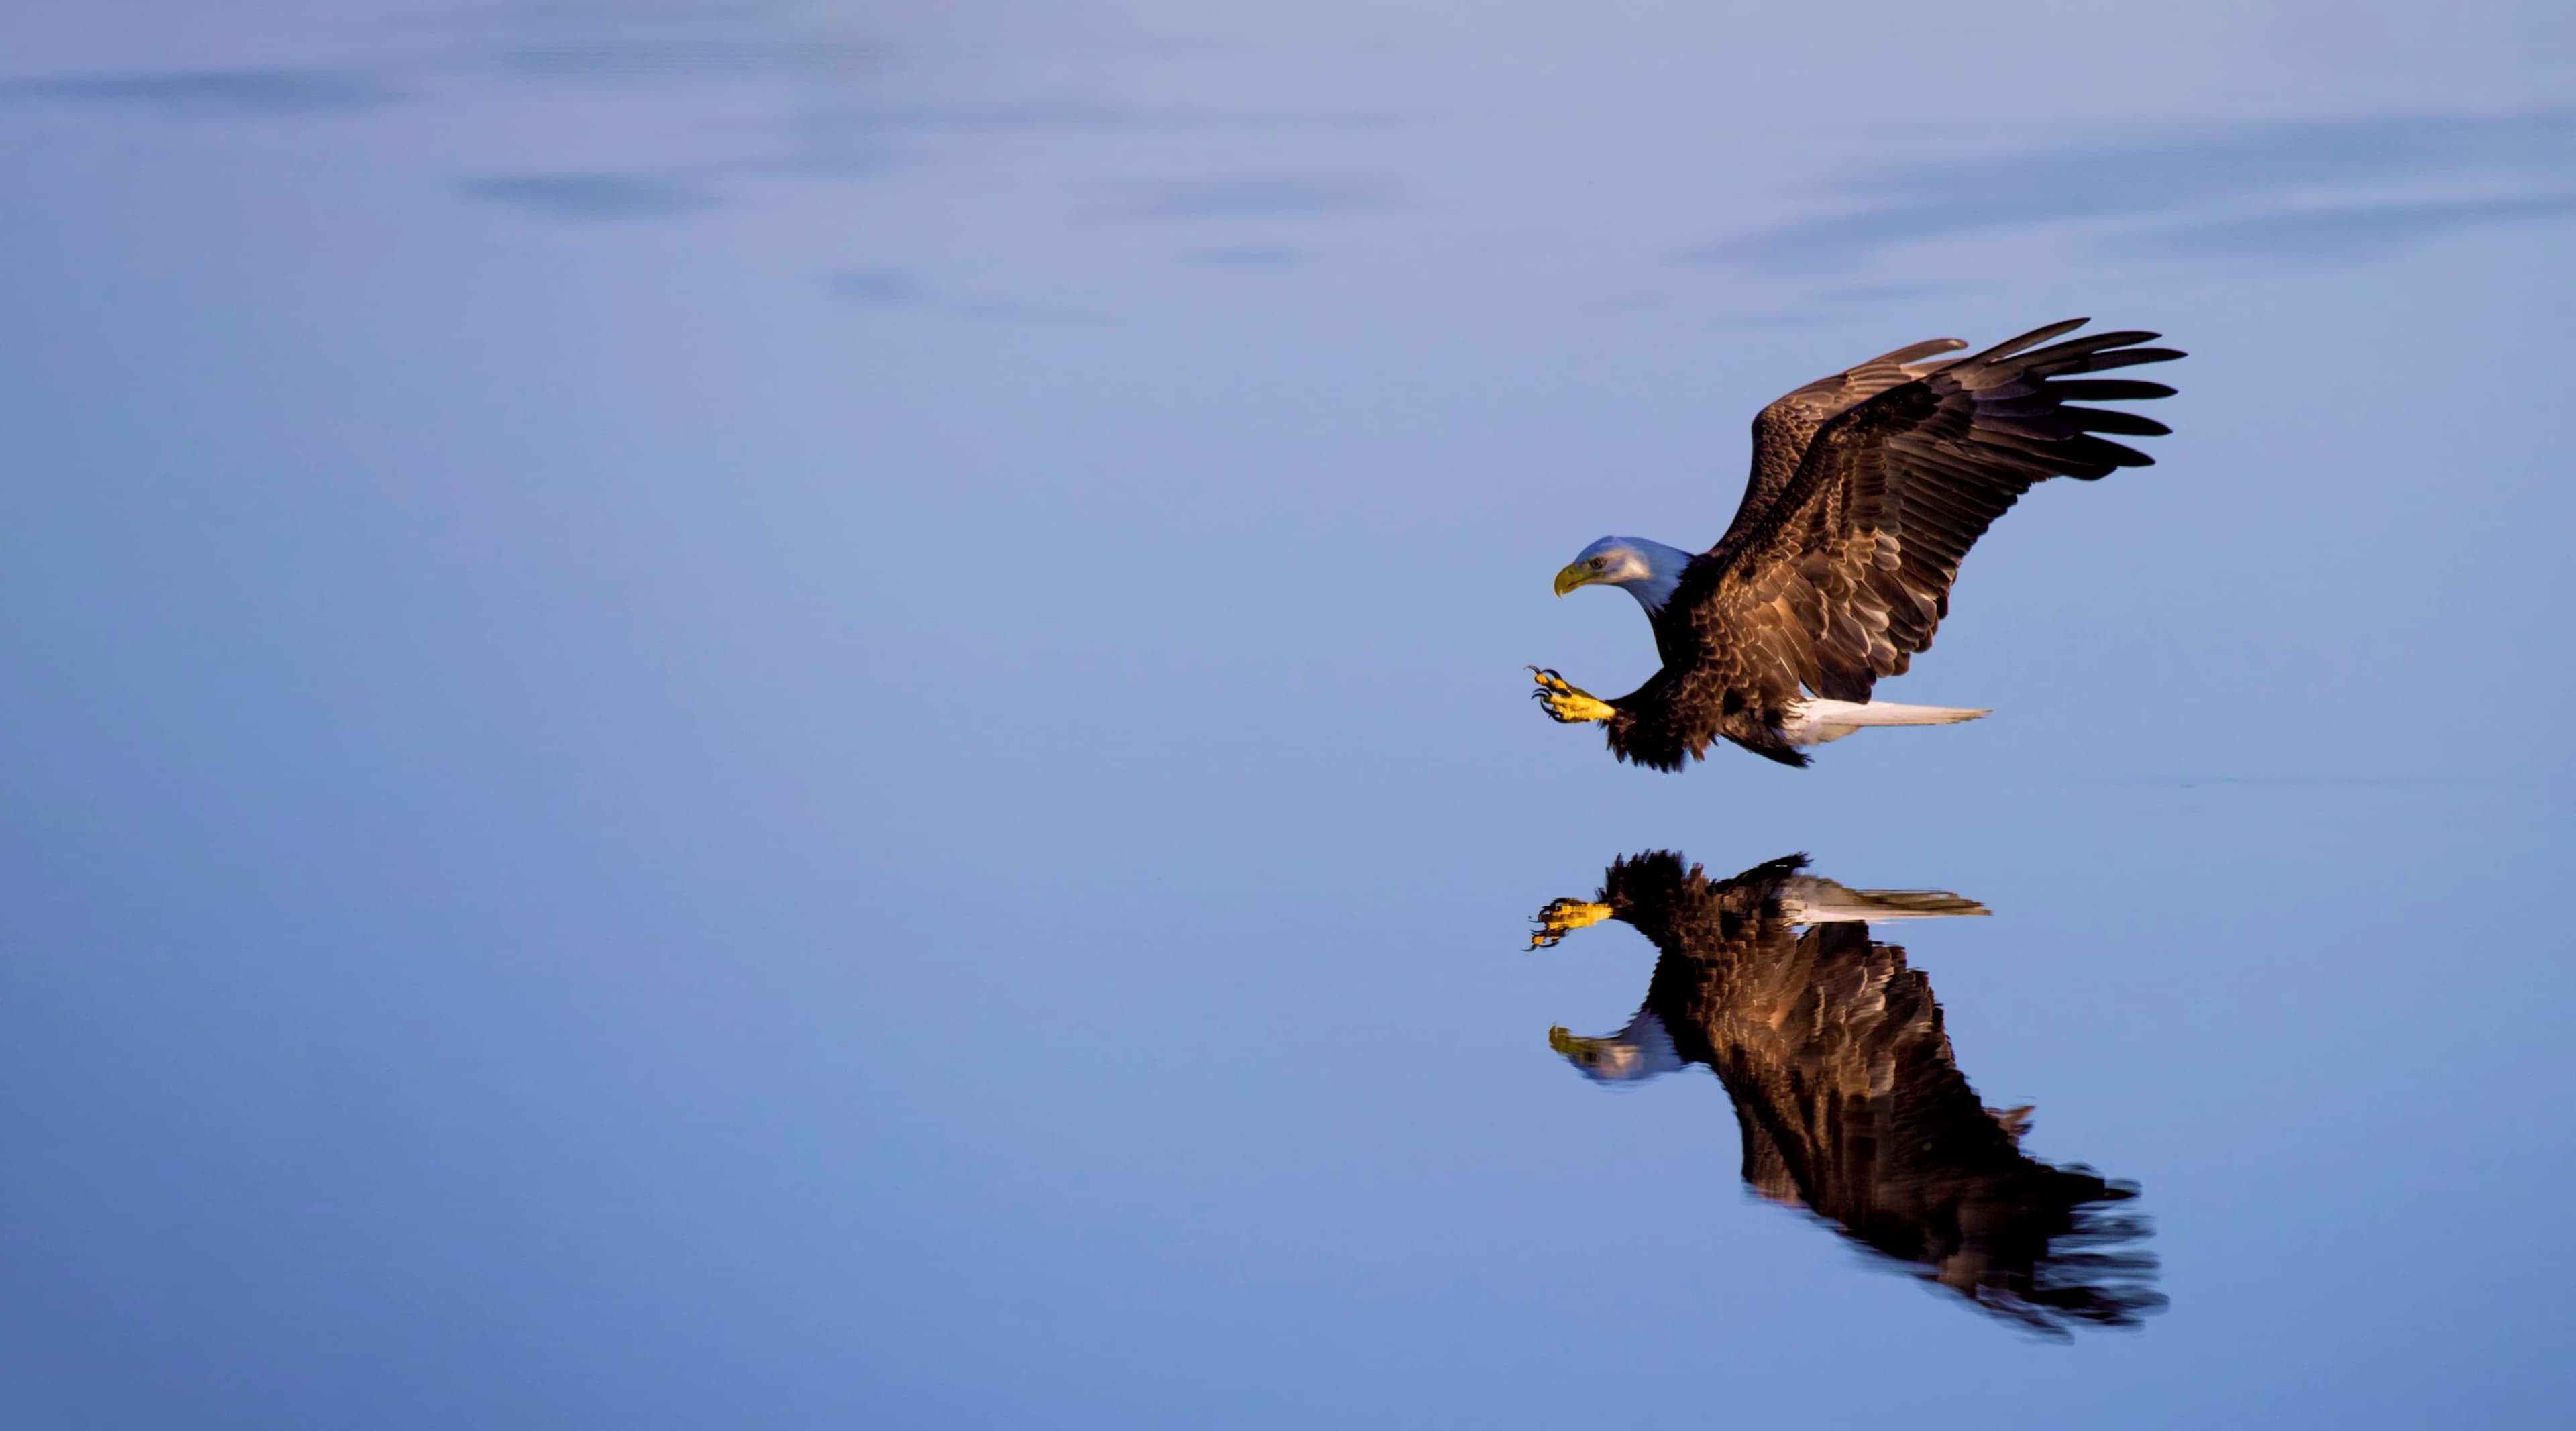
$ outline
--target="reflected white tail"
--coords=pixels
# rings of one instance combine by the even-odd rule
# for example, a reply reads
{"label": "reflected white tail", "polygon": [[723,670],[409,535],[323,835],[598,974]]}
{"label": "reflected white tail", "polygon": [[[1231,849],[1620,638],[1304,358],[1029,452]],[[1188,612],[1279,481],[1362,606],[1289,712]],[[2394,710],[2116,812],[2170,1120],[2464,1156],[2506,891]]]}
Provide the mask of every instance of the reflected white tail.
{"label": "reflected white tail", "polygon": [[1968,721],[1990,713],[1988,709],[1947,708],[1880,702],[1853,703],[1820,699],[1803,703],[1793,720],[1783,727],[1783,733],[1794,746],[1831,742],[1865,727],[1943,725]]}
{"label": "reflected white tail", "polygon": [[1832,880],[1801,875],[1786,882],[1781,889],[1781,906],[1784,919],[1795,926],[1828,923],[1876,923],[1915,919],[1988,915],[1984,905],[1946,891],[1916,890],[1856,890]]}

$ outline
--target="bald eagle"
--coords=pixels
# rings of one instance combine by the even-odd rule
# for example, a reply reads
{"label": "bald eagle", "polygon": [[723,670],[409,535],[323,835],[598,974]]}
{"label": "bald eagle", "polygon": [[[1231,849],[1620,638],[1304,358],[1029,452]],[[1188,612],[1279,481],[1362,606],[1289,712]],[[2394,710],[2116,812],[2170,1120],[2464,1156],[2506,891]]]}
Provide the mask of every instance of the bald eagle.
{"label": "bald eagle", "polygon": [[1603,537],[1555,576],[1557,595],[1594,583],[1625,587],[1645,608],[1663,666],[1637,692],[1606,702],[1535,666],[1536,698],[1559,723],[1601,722],[1618,758],[1669,772],[1703,756],[1717,736],[1785,765],[1807,765],[1802,747],[1836,739],[1864,726],[1949,724],[1988,712],[1869,701],[1875,680],[1907,671],[1912,654],[1929,648],[1964,555],[1987,527],[2033,485],[2059,475],[2094,481],[2117,467],[2152,465],[2145,454],[2094,434],[2163,435],[2170,429],[2144,416],[2070,403],[2169,397],[2174,389],[2155,382],[2077,376],[2183,357],[2177,350],[2142,346],[2158,334],[2113,331],[2050,343],[2089,320],[2052,323],[1967,358],[1935,358],[1966,346],[1952,338],[1911,344],[1795,390],[1764,408],[1754,422],[1751,474],[1740,508],[1719,543],[1700,556],[1644,538]]}
{"label": "bald eagle", "polygon": [[1958,1070],[1933,990],[1899,947],[1870,940],[1868,922],[1986,914],[1977,903],[1941,892],[1857,890],[1805,874],[1805,856],[1781,858],[1720,881],[1660,850],[1613,862],[1595,901],[1555,900],[1539,913],[1533,947],[1552,947],[1570,931],[1611,918],[1637,927],[1660,951],[1642,1007],[1624,1030],[1593,1039],[1551,1029],[1550,1045],[1593,1080],[1630,1083],[1696,1063],[1714,1070],[1739,1116],[1745,1182],[1769,1201],[1810,1212],[1844,1236],[1999,1317],[2057,1337],[2072,1325],[2127,1326],[2165,1304],[2152,1287],[2157,1259],[2125,1245],[2149,1235],[2144,1219],[2107,1210],[2137,1193],[2084,1167],[2041,1163],[2020,1151],[2030,1109],[1988,1109]]}

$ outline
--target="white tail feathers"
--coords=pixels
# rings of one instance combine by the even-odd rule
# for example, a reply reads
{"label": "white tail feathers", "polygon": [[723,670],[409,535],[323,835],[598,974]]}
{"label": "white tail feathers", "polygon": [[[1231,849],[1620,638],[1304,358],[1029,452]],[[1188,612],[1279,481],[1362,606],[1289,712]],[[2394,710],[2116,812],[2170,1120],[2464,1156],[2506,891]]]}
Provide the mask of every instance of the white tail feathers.
{"label": "white tail feathers", "polygon": [[1784,736],[1794,745],[1810,745],[1834,741],[1865,727],[1944,725],[1975,719],[1990,713],[1988,709],[1948,708],[1880,702],[1856,703],[1819,699],[1802,703],[1792,720],[1782,728]]}

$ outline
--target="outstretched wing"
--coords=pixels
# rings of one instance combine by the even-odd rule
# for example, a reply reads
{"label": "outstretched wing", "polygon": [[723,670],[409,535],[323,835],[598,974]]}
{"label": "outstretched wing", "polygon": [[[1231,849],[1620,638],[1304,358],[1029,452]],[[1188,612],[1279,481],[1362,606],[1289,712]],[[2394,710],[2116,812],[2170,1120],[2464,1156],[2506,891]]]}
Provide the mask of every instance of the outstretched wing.
{"label": "outstretched wing", "polygon": [[1922,361],[1967,346],[1961,339],[1941,338],[1911,344],[1798,388],[1767,405],[1754,419],[1751,465],[1745,494],[1726,536],[1730,537],[1767,514],[1794,478],[1806,449],[1824,424],[1855,405],[1889,389],[1937,371],[1945,362]]}
{"label": "outstretched wing", "polygon": [[2162,435],[2166,426],[2133,413],[2074,405],[2078,401],[2160,398],[2174,391],[2159,383],[2079,376],[2182,357],[2177,350],[2141,346],[2159,335],[2143,332],[2108,332],[2039,347],[2088,320],[2075,319],[2038,329],[1857,404],[1823,426],[1773,509],[1692,569],[1711,568],[1694,615],[1705,647],[1738,651],[1753,660],[1764,696],[1785,706],[1801,687],[1829,699],[1866,701],[1876,678],[1905,672],[1913,653],[1929,648],[1967,549],[2033,484],[2061,475],[2094,481],[2117,467],[2152,465],[2144,454],[2095,434]]}

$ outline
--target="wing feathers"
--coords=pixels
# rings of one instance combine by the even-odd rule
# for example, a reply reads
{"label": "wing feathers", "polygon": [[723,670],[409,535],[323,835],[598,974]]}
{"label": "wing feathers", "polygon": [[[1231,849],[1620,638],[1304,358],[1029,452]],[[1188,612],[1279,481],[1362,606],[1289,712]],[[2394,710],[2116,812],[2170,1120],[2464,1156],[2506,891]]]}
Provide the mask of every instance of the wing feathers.
{"label": "wing feathers", "polygon": [[2171,428],[2157,420],[2140,415],[2116,410],[2078,407],[2062,408],[2062,415],[2084,431],[2096,433],[2104,432],[2136,436],[2161,436],[2170,434]]}
{"label": "wing feathers", "polygon": [[2073,318],[2030,331],[1960,361],[1953,366],[1968,368],[1996,362],[2032,346],[2083,326],[2091,320],[2087,318]]}
{"label": "wing feathers", "polygon": [[2051,383],[2052,390],[2069,401],[2145,400],[2174,396],[2177,390],[2165,384],[2147,381],[2115,379],[2074,379]]}
{"label": "wing feathers", "polygon": [[2123,331],[2090,335],[2023,354],[2014,366],[2023,373],[2043,375],[2066,370],[2075,361],[2104,350],[2131,346],[2152,341],[2162,335],[2144,331]]}
{"label": "wing feathers", "polygon": [[1806,449],[1823,424],[1862,401],[1951,366],[1955,360],[1939,357],[1966,348],[1964,340],[1938,337],[1900,347],[1788,393],[1763,409],[1754,422],[1754,455],[1748,484],[1729,532],[1759,523],[1770,515],[1794,475]]}
{"label": "wing feathers", "polygon": [[1939,338],[1912,344],[1880,355],[1857,367],[1868,368],[1884,364],[1899,366],[1915,363],[1936,354],[1956,351],[1967,346],[1964,340],[1953,338]]}
{"label": "wing feathers", "polygon": [[[2063,370],[2070,372],[2096,372],[2113,370],[2118,368],[2179,359],[2188,355],[2179,350],[2162,348],[2136,348],[2091,355],[2077,365]],[[2159,395],[2172,395],[2169,388],[2167,393]]]}

